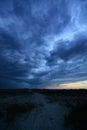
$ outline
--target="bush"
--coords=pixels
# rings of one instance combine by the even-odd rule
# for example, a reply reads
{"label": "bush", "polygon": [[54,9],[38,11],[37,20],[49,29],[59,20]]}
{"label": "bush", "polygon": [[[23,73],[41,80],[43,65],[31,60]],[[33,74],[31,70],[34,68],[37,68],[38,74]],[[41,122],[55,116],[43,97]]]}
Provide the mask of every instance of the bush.
{"label": "bush", "polygon": [[36,107],[34,103],[29,103],[31,104],[14,104],[8,107],[7,110],[7,120],[9,121],[13,121],[15,117],[20,116],[23,114],[27,113],[28,112],[29,113]]}
{"label": "bush", "polygon": [[75,129],[73,130],[87,130],[87,103],[85,102],[83,103],[82,103],[72,108],[69,114],[67,114],[69,115],[65,117],[65,119],[64,123],[66,127],[68,127],[73,126],[71,127]]}

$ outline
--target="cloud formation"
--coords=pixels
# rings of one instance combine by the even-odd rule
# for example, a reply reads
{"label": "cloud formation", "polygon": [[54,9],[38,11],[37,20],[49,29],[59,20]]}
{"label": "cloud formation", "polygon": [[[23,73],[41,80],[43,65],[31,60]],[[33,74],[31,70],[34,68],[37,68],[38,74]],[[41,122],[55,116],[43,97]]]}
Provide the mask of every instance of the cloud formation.
{"label": "cloud formation", "polygon": [[39,88],[47,86],[54,84],[61,84],[78,81],[76,82],[82,81],[87,79],[87,36],[87,9],[86,11],[87,4],[86,0],[80,1],[82,0],[42,0],[44,1],[38,0],[10,0],[8,1],[4,0],[0,0],[0,6],[1,4],[0,13],[0,86],[1,88],[5,87],[10,88],[15,87],[19,88],[23,87],[34,88]]}

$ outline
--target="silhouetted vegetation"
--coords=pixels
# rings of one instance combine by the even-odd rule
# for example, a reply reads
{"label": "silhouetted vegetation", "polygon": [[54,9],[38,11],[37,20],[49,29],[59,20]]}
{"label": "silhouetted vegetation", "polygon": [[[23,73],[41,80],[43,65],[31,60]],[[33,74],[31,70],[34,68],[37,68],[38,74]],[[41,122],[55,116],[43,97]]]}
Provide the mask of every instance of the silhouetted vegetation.
{"label": "silhouetted vegetation", "polygon": [[32,90],[26,89],[0,89],[0,96],[15,96],[19,95],[17,96],[22,95],[30,95],[34,92]]}
{"label": "silhouetted vegetation", "polygon": [[[70,130],[87,130],[87,94],[87,90],[58,90],[40,89],[5,89],[1,89],[0,92],[0,121],[5,120],[5,122],[7,125],[8,126],[14,122],[22,118],[27,117],[25,116],[33,111],[33,109],[37,108],[36,110],[39,112],[41,112],[43,106],[44,109],[43,101],[42,103],[41,100],[38,102],[39,96],[36,95],[40,94],[42,94],[44,98],[42,99],[46,99],[46,104],[51,104],[51,103],[55,104],[64,105],[64,106],[69,112],[69,113],[67,112],[66,111],[66,115],[64,121],[64,125],[66,126],[66,130],[69,126]],[[53,121],[54,119],[54,117],[50,117],[50,121]],[[35,100],[36,96],[38,97],[36,101]],[[29,99],[27,100],[25,99],[29,97]],[[35,94],[35,96],[34,96],[33,94]],[[67,116],[67,113],[69,114]],[[23,98],[23,103],[22,101]],[[18,97],[15,97],[16,96]],[[38,103],[35,103],[36,102]]]}
{"label": "silhouetted vegetation", "polygon": [[72,127],[72,129],[77,130],[87,130],[87,102],[83,102],[73,107],[68,115],[66,116],[65,117],[64,123],[66,127]]}
{"label": "silhouetted vegetation", "polygon": [[29,113],[30,112],[36,107],[34,103],[30,103],[28,104],[16,104],[10,105],[7,109],[7,118],[6,118],[9,122],[14,120],[15,117],[20,116],[23,114],[27,113],[28,112]]}
{"label": "silhouetted vegetation", "polygon": [[75,90],[69,89],[71,90],[62,89],[64,90],[60,89],[62,90],[54,89],[0,89],[0,96],[5,95],[13,95],[11,96],[20,95],[25,95],[23,94],[27,95],[28,93],[28,95],[34,93],[39,93],[44,94],[48,96],[55,96],[53,95],[57,96],[55,95],[59,96],[63,95],[70,96],[78,96],[76,95],[81,96],[87,96],[87,89],[83,90],[85,89],[80,89],[76,90],[75,88]]}

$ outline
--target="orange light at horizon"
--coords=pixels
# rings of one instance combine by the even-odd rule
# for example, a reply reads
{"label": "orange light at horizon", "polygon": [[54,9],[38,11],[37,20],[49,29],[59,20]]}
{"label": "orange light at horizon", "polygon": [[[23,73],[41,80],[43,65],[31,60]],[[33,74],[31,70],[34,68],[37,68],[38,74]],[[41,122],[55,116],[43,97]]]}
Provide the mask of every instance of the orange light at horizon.
{"label": "orange light at horizon", "polygon": [[57,85],[56,83],[56,85],[48,86],[45,88],[50,89],[87,89],[87,81],[81,81],[79,82],[69,83]]}

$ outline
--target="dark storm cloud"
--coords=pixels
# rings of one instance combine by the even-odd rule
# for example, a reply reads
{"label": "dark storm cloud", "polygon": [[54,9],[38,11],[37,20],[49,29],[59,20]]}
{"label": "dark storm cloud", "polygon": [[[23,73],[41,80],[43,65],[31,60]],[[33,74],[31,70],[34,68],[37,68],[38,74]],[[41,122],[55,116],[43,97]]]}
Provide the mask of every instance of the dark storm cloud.
{"label": "dark storm cloud", "polygon": [[52,84],[56,83],[60,84],[66,82],[70,82],[84,80],[87,78],[87,72],[86,74],[87,66],[87,61],[86,63],[87,55],[87,38],[86,33],[87,35],[86,7],[87,3],[86,0],[82,1],[78,0],[74,1],[68,0],[42,0],[44,1],[38,0],[10,0],[8,1],[4,0],[0,0],[0,87],[27,87],[33,88],[34,87],[43,87]]}
{"label": "dark storm cloud", "polygon": [[65,61],[68,61],[74,57],[81,56],[85,56],[87,53],[87,38],[83,37],[82,38],[76,39],[72,42],[68,43],[71,44],[68,46],[67,47],[65,43],[67,43],[70,41],[60,41],[58,46],[56,46],[56,47],[52,52],[51,50],[50,55],[51,56],[47,57],[47,63],[48,65],[52,65],[56,64],[57,60],[59,59],[60,60],[61,59]]}

